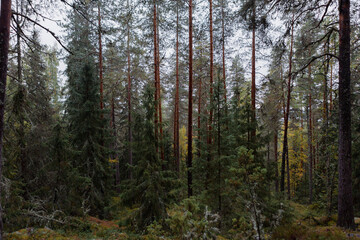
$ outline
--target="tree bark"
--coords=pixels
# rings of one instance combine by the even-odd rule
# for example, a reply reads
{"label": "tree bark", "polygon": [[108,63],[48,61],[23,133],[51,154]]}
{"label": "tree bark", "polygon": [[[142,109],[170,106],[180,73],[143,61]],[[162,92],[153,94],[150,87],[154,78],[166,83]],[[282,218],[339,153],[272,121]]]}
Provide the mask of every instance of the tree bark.
{"label": "tree bark", "polygon": [[175,110],[174,131],[174,150],[176,162],[176,170],[179,174],[180,170],[180,161],[179,140],[179,7],[178,0],[177,1],[177,6],[176,4],[177,9],[176,32],[176,84],[175,105]]}
{"label": "tree bark", "polygon": [[338,218],[337,225],[346,228],[355,228],[354,220],[352,186],[351,147],[351,81],[350,58],[350,0],[339,0],[339,161],[338,165],[339,171],[338,214]]}
{"label": "tree bark", "polygon": [[[129,163],[130,167],[133,165],[133,161],[132,142],[132,120],[131,93],[131,88],[132,84],[131,79],[131,66],[130,45],[130,22],[129,24],[130,18],[130,7],[129,0],[127,0],[127,6],[129,13],[128,12],[127,27],[127,66],[128,64],[127,70],[127,74],[128,84],[127,88],[128,100],[128,137],[129,145],[128,149],[129,153]],[[133,176],[131,168],[130,168],[129,174],[129,178],[133,180]]]}
{"label": "tree bark", "polygon": [[188,197],[191,197],[193,195],[192,182],[192,128],[192,122],[193,100],[193,48],[193,35],[192,14],[192,10],[193,6],[192,4],[192,0],[189,0],[189,88],[188,105],[189,103],[188,110],[188,155],[187,162],[188,192]]}
{"label": "tree bark", "polygon": [[154,96],[155,104],[155,114],[154,118],[155,132],[155,138],[156,152],[158,153],[158,127],[158,79],[158,71],[157,73],[158,67],[158,61],[157,56],[158,58],[157,49],[158,46],[157,41],[157,15],[156,0],[154,0],[153,9],[153,31],[154,51],[154,63],[155,91],[155,98]]}
{"label": "tree bark", "polygon": [[312,87],[311,70],[311,66],[310,64],[308,68],[309,76],[309,85],[308,104],[308,136],[309,156],[309,204],[312,204],[313,198],[313,137],[312,130],[313,132],[312,119]]}
{"label": "tree bark", "polygon": [[278,168],[278,134],[277,129],[274,133],[274,154],[275,170],[275,188],[277,193],[279,190],[279,181],[278,177],[279,179]]}
{"label": "tree bark", "polygon": [[[288,89],[287,96],[287,100],[285,116],[284,123],[284,138],[283,145],[282,164],[283,162],[282,170],[282,174],[285,174],[285,168],[284,164],[286,159],[287,161],[287,185],[288,199],[290,199],[290,175],[288,157],[288,122],[290,110],[291,90],[292,70],[292,63],[293,47],[293,43],[294,21],[294,14],[293,16],[291,26],[291,40],[290,45],[289,64],[288,83],[287,85]],[[281,191],[284,191],[284,176],[282,176],[281,189]]]}
{"label": "tree bark", "polygon": [[213,108],[212,104],[213,100],[213,79],[214,71],[213,73],[214,67],[214,63],[213,44],[213,21],[212,0],[209,0],[209,18],[210,26],[209,24],[210,32],[210,114],[209,118],[208,137],[207,141],[208,147],[208,165],[211,159],[211,152],[212,136],[212,132],[213,112]]}
{"label": "tree bark", "polygon": [[199,79],[198,94],[198,117],[197,121],[198,135],[198,143],[199,141],[198,150],[198,156],[200,159],[201,153],[201,142],[200,144],[201,138],[201,110],[202,112],[201,105],[202,87],[202,80],[200,75]]}
{"label": "tree bark", "polygon": [[165,167],[165,157],[164,152],[163,133],[162,114],[162,110],[161,91],[160,72],[160,41],[159,34],[160,36],[159,25],[159,14],[157,14],[157,18],[156,19],[157,23],[156,25],[157,29],[157,33],[156,38],[157,36],[157,53],[156,51],[157,57],[157,81],[158,85],[157,89],[158,93],[157,92],[158,100],[158,107],[159,125],[160,139],[159,137],[160,145],[160,155],[162,163],[162,168],[164,171]]}
{"label": "tree bark", "polygon": [[[5,97],[7,73],[8,59],[9,43],[10,31],[11,9],[11,0],[1,0],[0,25],[0,180],[2,177],[2,170],[3,160],[2,156],[3,152],[4,115],[5,101]],[[0,239],[2,239],[3,229],[3,224],[2,217],[3,213],[2,208],[0,202]],[[0,187],[0,197],[2,190],[0,185]]]}
{"label": "tree bark", "polygon": [[226,107],[227,99],[226,82],[226,72],[225,55],[225,17],[224,4],[224,0],[222,0],[221,7],[222,19],[221,17],[222,27],[222,66],[223,64],[222,70],[223,74],[224,94],[225,105]]}
{"label": "tree bark", "polygon": [[256,119],[256,70],[256,65],[255,67],[256,61],[256,36],[255,32],[256,28],[255,15],[256,17],[256,1],[254,0],[253,7],[252,26],[252,76],[251,93],[251,97],[252,115],[251,124],[252,122],[252,127],[251,136],[252,140],[254,140],[256,135],[256,125],[255,127]]}
{"label": "tree bark", "polygon": [[[99,0],[98,7],[98,32],[99,50],[99,69],[100,87],[100,109],[103,110],[103,63],[102,56],[102,34],[101,19],[100,2]],[[101,113],[102,118],[103,117],[103,113]]]}

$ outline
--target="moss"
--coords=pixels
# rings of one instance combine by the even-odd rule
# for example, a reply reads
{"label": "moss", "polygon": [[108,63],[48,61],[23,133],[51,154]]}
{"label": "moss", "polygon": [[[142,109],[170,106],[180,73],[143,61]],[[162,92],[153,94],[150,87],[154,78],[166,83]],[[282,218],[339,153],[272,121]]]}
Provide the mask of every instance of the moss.
{"label": "moss", "polygon": [[4,239],[11,240],[27,240],[46,239],[50,240],[53,239],[61,240],[70,239],[67,237],[65,237],[58,233],[50,229],[44,228],[35,229],[33,228],[29,228],[25,229],[22,229],[18,231],[8,234],[4,235]]}

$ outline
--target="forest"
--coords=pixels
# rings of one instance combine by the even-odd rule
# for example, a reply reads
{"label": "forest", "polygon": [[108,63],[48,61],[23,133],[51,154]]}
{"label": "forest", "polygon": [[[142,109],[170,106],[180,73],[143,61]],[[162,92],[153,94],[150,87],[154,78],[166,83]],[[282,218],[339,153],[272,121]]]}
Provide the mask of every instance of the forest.
{"label": "forest", "polygon": [[360,239],[360,2],[354,0],[77,0],[1,0],[0,27],[0,239],[141,239],[145,240],[186,239],[326,240]]}

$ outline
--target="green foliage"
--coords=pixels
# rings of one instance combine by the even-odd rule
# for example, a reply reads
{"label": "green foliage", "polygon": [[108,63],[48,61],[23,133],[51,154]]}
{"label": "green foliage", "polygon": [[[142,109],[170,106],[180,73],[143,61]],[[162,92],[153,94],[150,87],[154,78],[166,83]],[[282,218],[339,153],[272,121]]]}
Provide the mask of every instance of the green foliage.
{"label": "green foliage", "polygon": [[190,198],[182,201],[180,205],[174,205],[168,212],[169,217],[164,221],[170,229],[171,235],[177,238],[182,239],[214,239],[219,232],[218,226],[220,222],[220,216],[216,214],[210,212],[207,207],[200,207],[198,200],[194,198]]}
{"label": "green foliage", "polygon": [[130,205],[135,204],[139,204],[139,208],[136,217],[136,223],[138,228],[143,229],[154,221],[158,221],[162,220],[166,217],[166,213],[165,209],[167,201],[166,194],[168,190],[171,179],[167,177],[167,172],[162,170],[163,165],[156,150],[157,140],[155,137],[154,126],[154,113],[155,113],[153,93],[154,89],[146,87],[143,98],[143,105],[144,111],[143,115],[136,116],[135,127],[137,130],[134,140],[134,149],[136,165],[133,168],[135,179],[125,184],[126,189],[122,195],[124,202]]}

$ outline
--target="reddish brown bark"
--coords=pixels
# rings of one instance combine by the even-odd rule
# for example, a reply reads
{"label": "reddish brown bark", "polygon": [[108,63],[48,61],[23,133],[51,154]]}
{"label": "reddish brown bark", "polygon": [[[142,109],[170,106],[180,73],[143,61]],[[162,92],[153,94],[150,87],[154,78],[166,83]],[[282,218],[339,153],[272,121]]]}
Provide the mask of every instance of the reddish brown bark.
{"label": "reddish brown bark", "polygon": [[193,100],[193,48],[193,35],[192,14],[192,10],[193,6],[192,4],[192,0],[189,0],[189,90],[188,105],[189,103],[188,110],[188,154],[187,163],[188,193],[188,197],[191,197],[193,195],[192,182],[192,128],[192,122]]}
{"label": "reddish brown bark", "polygon": [[213,112],[212,104],[213,92],[213,78],[214,72],[213,74],[214,66],[213,46],[213,18],[212,13],[213,15],[212,8],[212,0],[209,0],[209,18],[210,26],[209,24],[210,32],[210,114],[209,118],[208,137],[207,141],[208,145],[209,151],[208,161],[210,161],[210,150],[212,142],[212,132]]}
{"label": "reddish brown bark", "polygon": [[178,173],[180,170],[180,161],[179,140],[179,11],[178,0],[177,2],[177,10],[176,31],[176,86],[175,103],[175,107],[174,128],[174,150],[176,162],[176,169]]}
{"label": "reddish brown bark", "polygon": [[156,0],[154,0],[153,11],[153,31],[154,51],[154,66],[155,86],[155,117],[154,121],[155,129],[155,139],[156,151],[158,154],[158,65],[158,61],[157,57],[158,57],[157,51],[158,53],[157,46],[158,48],[157,39],[157,15]]}
{"label": "reddish brown bark", "polygon": [[221,7],[222,19],[221,17],[222,25],[222,62],[223,66],[222,70],[223,72],[224,96],[225,104],[226,106],[227,100],[226,82],[226,72],[225,55],[225,16],[224,5],[224,1],[222,0]]}
{"label": "reddish brown bark", "polygon": [[[102,43],[102,34],[101,19],[100,2],[99,0],[98,9],[98,32],[99,50],[99,69],[100,87],[100,109],[103,110],[103,68]],[[100,115],[103,117],[103,114]]]}
{"label": "reddish brown bark", "polygon": [[330,60],[330,85],[329,94],[330,92],[329,101],[330,101],[329,106],[329,110],[330,110],[329,114],[331,115],[331,114],[333,107],[333,97],[332,93],[333,89],[332,91],[333,83],[333,67],[332,60]]}
{"label": "reddish brown bark", "polygon": [[338,217],[337,226],[348,228],[355,228],[354,219],[352,186],[351,147],[351,73],[350,66],[351,62],[350,57],[351,52],[350,47],[350,35],[351,31],[350,26],[350,0],[339,0],[339,158],[338,162],[339,178],[338,201]]}
{"label": "reddish brown bark", "polygon": [[161,91],[160,70],[160,41],[159,34],[160,36],[159,25],[159,16],[157,13],[157,19],[156,17],[157,25],[156,23],[157,31],[157,62],[157,81],[158,85],[157,88],[158,104],[158,108],[159,114],[158,112],[159,120],[159,130],[160,134],[159,138],[160,144],[160,155],[162,162],[162,167],[164,171],[165,165],[165,157],[164,152],[163,137],[163,133],[162,114],[162,110]]}
{"label": "reddish brown bark", "polygon": [[[132,139],[132,120],[131,93],[131,88],[132,84],[131,77],[131,66],[130,45],[130,25],[129,23],[130,19],[127,19],[127,70],[127,76],[128,84],[127,88],[128,102],[128,128],[129,154],[129,165],[132,166],[133,164]],[[129,176],[131,180],[133,177],[132,171],[130,167]],[[130,10],[129,0],[127,0],[127,4],[128,10],[129,12]]]}
{"label": "reddish brown bark", "polygon": [[274,136],[274,154],[275,170],[275,188],[277,193],[279,190],[279,181],[278,176],[279,178],[278,169],[278,135],[277,131],[275,131]]}
{"label": "reddish brown bark", "polygon": [[[4,114],[5,100],[6,84],[7,74],[8,58],[9,44],[10,30],[11,8],[11,0],[1,0],[0,28],[0,178],[1,180],[3,160],[2,158],[3,146]],[[3,229],[2,212],[2,207],[0,202],[0,238],[2,238]],[[0,186],[0,196],[2,191]]]}

